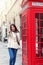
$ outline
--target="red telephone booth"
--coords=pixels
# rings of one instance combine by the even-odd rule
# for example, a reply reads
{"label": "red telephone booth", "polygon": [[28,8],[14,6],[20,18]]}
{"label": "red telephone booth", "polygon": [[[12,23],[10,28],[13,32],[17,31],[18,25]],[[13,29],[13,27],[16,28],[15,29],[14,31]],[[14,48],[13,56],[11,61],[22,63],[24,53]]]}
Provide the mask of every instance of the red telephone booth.
{"label": "red telephone booth", "polygon": [[39,2],[29,1],[31,2],[27,2],[23,7],[22,18],[22,52],[23,50],[22,54],[22,58],[23,62],[22,60],[22,65],[43,65],[43,2]]}

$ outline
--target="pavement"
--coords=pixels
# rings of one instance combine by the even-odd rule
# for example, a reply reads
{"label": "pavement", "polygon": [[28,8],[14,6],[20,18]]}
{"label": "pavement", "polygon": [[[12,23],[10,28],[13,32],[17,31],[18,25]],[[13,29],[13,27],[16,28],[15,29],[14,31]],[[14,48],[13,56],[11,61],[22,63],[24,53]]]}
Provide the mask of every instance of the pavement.
{"label": "pavement", "polygon": [[[7,43],[0,42],[0,65],[9,65],[9,55],[7,45]],[[16,61],[15,65],[22,65],[22,49],[20,48],[17,53]]]}

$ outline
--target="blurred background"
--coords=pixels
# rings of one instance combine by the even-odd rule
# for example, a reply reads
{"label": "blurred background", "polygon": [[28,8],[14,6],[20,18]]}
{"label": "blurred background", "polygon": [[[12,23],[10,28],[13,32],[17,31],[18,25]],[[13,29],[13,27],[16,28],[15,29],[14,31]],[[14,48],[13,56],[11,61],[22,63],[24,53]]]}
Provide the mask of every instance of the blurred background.
{"label": "blurred background", "polygon": [[[21,12],[22,12],[22,7],[21,7],[22,0],[0,0],[0,39],[1,41],[4,41],[4,38],[7,37],[7,33],[9,31],[9,26],[10,26],[10,24],[14,23],[17,26],[18,29],[21,32]],[[21,34],[21,33],[20,34]],[[21,35],[20,35],[21,36]],[[7,39],[7,38],[6,39]]]}
{"label": "blurred background", "polygon": [[22,29],[21,22],[21,15],[22,9],[21,5],[23,0],[0,0],[0,58],[1,56],[0,61],[0,65],[4,65],[2,64],[7,65],[9,65],[9,59],[8,61],[9,57],[7,46],[8,41],[7,34],[9,32],[10,24],[14,23],[18,29],[20,33],[20,50],[18,50],[17,57],[17,61],[16,65],[21,65],[22,63],[22,38],[21,34],[22,36],[21,31],[21,27]]}

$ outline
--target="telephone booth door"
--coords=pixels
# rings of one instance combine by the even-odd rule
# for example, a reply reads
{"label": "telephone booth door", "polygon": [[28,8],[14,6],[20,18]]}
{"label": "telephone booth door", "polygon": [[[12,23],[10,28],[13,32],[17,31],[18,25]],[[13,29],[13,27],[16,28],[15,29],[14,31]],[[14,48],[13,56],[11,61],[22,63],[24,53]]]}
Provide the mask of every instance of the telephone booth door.
{"label": "telephone booth door", "polygon": [[32,51],[31,49],[32,57],[32,65],[43,65],[43,9],[41,8],[37,9],[32,9],[31,12],[32,12],[31,17],[31,23],[30,24],[32,25],[30,25],[32,29],[30,33],[32,33],[32,34],[31,37],[32,35],[31,39],[33,38],[33,40],[31,40],[31,43]]}

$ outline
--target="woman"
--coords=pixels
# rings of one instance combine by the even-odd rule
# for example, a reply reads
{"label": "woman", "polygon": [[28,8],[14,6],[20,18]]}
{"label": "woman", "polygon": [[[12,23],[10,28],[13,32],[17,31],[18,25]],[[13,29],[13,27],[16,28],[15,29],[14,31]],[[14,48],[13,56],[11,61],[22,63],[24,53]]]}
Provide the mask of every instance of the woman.
{"label": "woman", "polygon": [[20,39],[19,36],[19,32],[14,24],[11,24],[10,27],[10,31],[8,35],[8,49],[10,57],[10,64],[8,65],[15,65],[16,57],[17,51],[18,49],[20,44],[19,43]]}

